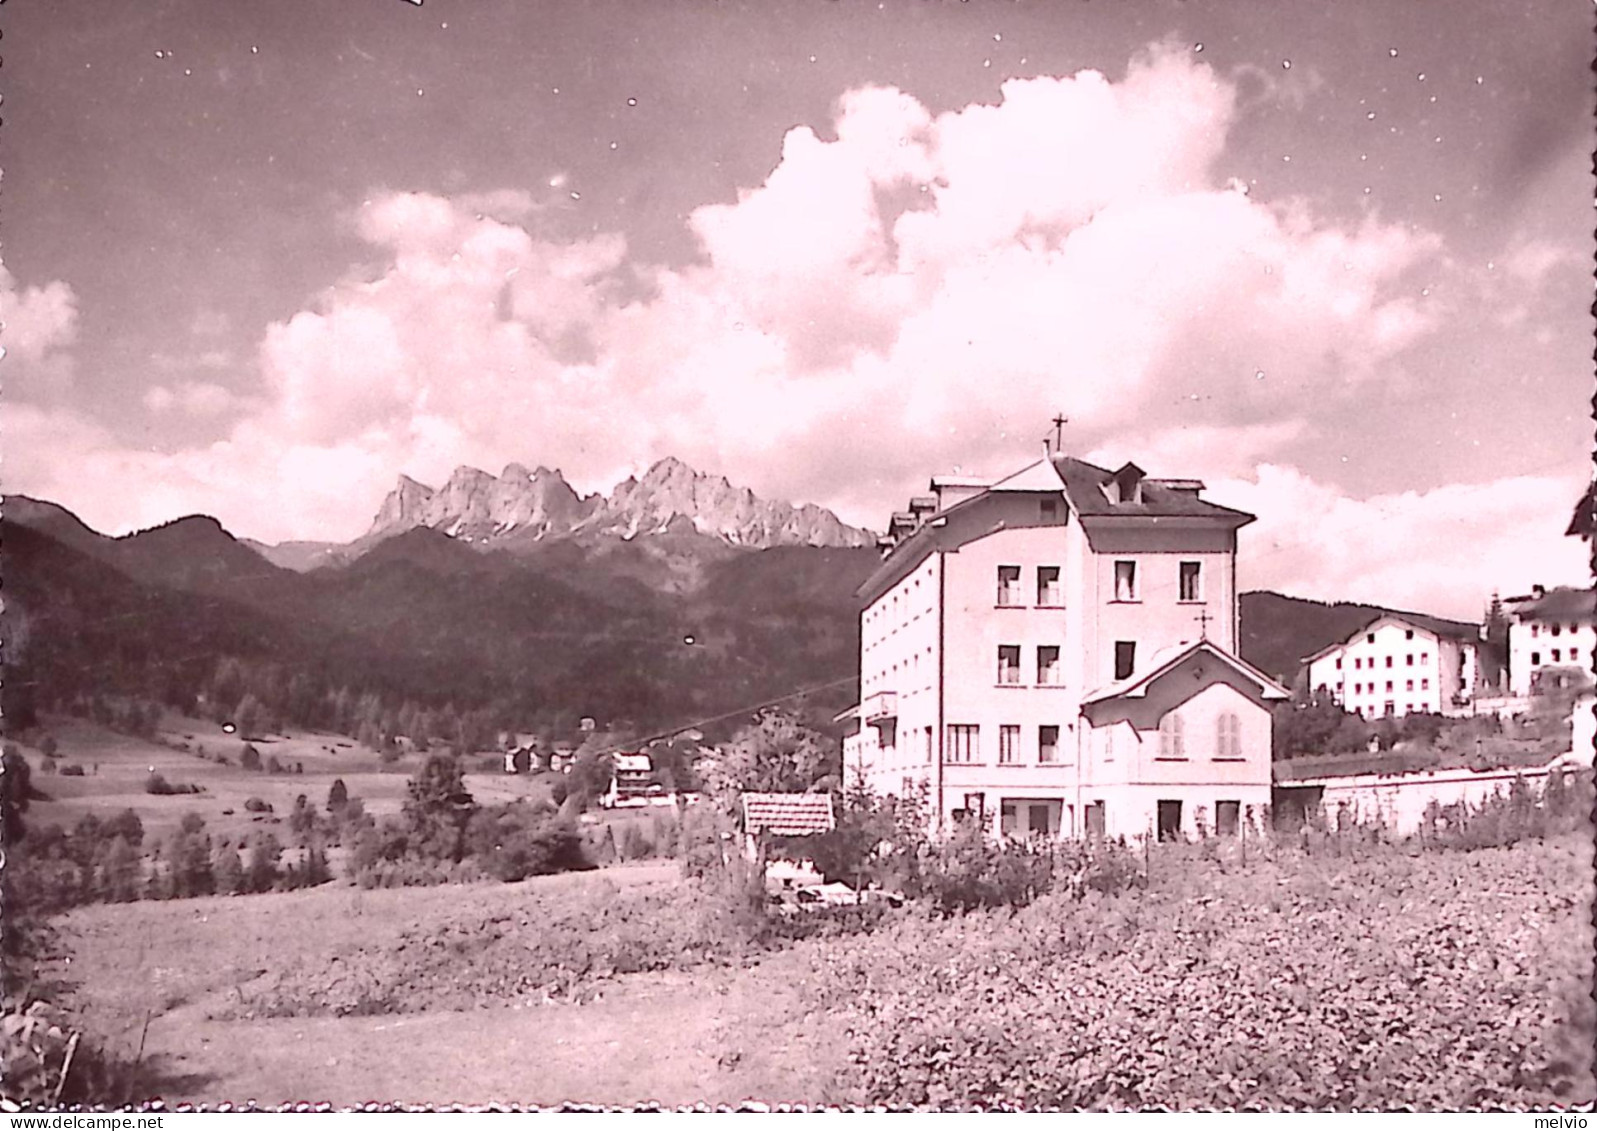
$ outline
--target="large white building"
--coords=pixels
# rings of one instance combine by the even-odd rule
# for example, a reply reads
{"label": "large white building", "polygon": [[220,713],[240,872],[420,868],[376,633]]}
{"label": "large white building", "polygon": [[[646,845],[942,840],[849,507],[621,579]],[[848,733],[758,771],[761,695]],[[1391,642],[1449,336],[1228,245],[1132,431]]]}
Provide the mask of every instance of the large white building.
{"label": "large white building", "polygon": [[1546,589],[1537,585],[1529,595],[1508,598],[1502,603],[1509,618],[1509,656],[1510,690],[1514,696],[1526,696],[1545,689],[1548,680],[1564,685],[1587,683],[1597,660],[1597,626],[1597,595],[1590,590],[1570,588]]}
{"label": "large white building", "polygon": [[1329,646],[1304,659],[1311,694],[1328,694],[1335,702],[1365,718],[1398,717],[1413,713],[1456,714],[1465,712],[1484,686],[1482,646],[1479,626],[1416,614],[1390,613],[1376,617],[1344,641]]}
{"label": "large white building", "polygon": [[859,590],[861,703],[843,715],[859,724],[844,742],[845,772],[890,796],[926,787],[936,823],[978,818],[1003,833],[1140,835],[1235,829],[1248,811],[1270,804],[1270,702],[1287,698],[1288,691],[1237,657],[1238,616],[1235,565],[1237,531],[1254,517],[1204,500],[1197,480],[1150,479],[1132,463],[1114,472],[1056,454],[994,483],[965,477],[932,479],[930,492],[893,517],[882,564]]}

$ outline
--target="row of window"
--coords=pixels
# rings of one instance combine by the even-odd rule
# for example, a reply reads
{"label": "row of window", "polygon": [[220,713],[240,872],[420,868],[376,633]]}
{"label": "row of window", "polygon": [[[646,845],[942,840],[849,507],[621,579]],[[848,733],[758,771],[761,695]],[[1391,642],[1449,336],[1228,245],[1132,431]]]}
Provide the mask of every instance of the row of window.
{"label": "row of window", "polygon": [[[1377,685],[1373,683],[1367,684],[1355,682],[1353,686],[1353,694],[1357,695],[1377,693]],[[1424,691],[1429,690],[1429,678],[1421,678],[1419,690]],[[1414,679],[1407,679],[1405,690],[1411,692],[1415,690],[1415,683]],[[1390,693],[1394,691],[1394,681],[1385,681],[1385,692]]]}
{"label": "row of window", "polygon": [[[1060,582],[1061,569],[1057,566],[1037,566],[1035,572],[1034,604],[1038,607],[1061,607],[1063,603],[1063,594]],[[1026,603],[1022,585],[1022,566],[1000,565],[997,569],[997,605],[1001,607],[1025,607]]]}
{"label": "row of window", "polygon": [[[1555,623],[1547,626],[1534,622],[1530,624],[1530,636],[1535,637],[1541,635],[1541,630],[1546,626],[1551,636],[1558,637],[1566,627],[1560,623]],[[1572,635],[1576,634],[1581,626],[1575,623],[1569,623],[1567,627],[1567,632]]]}
{"label": "row of window", "polygon": [[[1139,581],[1138,563],[1133,560],[1117,560],[1114,564],[1114,602],[1136,602],[1142,600],[1142,592]],[[1202,563],[1197,561],[1182,561],[1178,564],[1177,587],[1178,602],[1201,602],[1203,598],[1203,578]]]}
{"label": "row of window", "polygon": [[[1056,645],[1041,645],[1036,648],[1035,686],[1062,686],[1063,674],[1060,660],[1061,648]],[[1001,686],[1025,686],[1021,665],[1022,645],[998,645],[997,683]],[[1115,645],[1113,680],[1129,679],[1135,670],[1136,641],[1116,641]]]}
{"label": "row of window", "polygon": [[[1366,664],[1363,658],[1355,656],[1353,666],[1356,671],[1366,667],[1372,670],[1377,667],[1375,658],[1371,657]],[[1411,667],[1416,665],[1416,653],[1408,653],[1405,657],[1405,666]],[[1419,652],[1418,657],[1418,666],[1428,666],[1428,652]],[[1394,668],[1394,656],[1388,654],[1385,658],[1385,668]],[[1336,670],[1341,670],[1343,666],[1342,658],[1338,658],[1335,663]]]}
{"label": "row of window", "polygon": [[[1036,647],[1036,686],[1058,686],[1062,682],[1061,649],[1059,645],[1041,645]],[[998,652],[997,683],[1002,686],[1022,686],[1021,656],[1022,647],[1018,645],[999,645]]]}
{"label": "row of window", "polygon": [[[1551,658],[1550,662],[1556,664],[1566,662],[1564,659],[1565,649],[1555,648],[1550,651]],[[1580,663],[1580,654],[1578,648],[1569,648],[1567,652],[1567,663]],[[1542,653],[1534,650],[1530,655],[1530,665],[1538,665],[1542,663]],[[1597,650],[1593,651],[1593,660],[1597,663]]]}
{"label": "row of window", "polygon": [[[976,724],[949,724],[946,729],[945,762],[949,764],[981,764],[984,760],[981,748],[981,727]],[[1243,760],[1244,756],[1240,718],[1233,712],[1224,712],[1216,720],[1209,756],[1216,761]],[[1161,720],[1159,731],[1159,760],[1187,760],[1190,755],[1186,721],[1173,711]],[[1025,762],[1022,746],[1022,727],[1016,724],[1001,724],[998,729],[997,764],[1002,765],[1019,765]],[[1037,727],[1037,764],[1048,765],[1061,763],[1059,743],[1060,729],[1056,724]],[[931,762],[930,728],[927,728],[926,761]]]}
{"label": "row of window", "polygon": [[[950,764],[978,764],[984,761],[981,749],[981,727],[976,724],[950,724],[946,727],[944,760]],[[1004,765],[1017,765],[1023,762],[1021,726],[1014,724],[999,725],[998,763]],[[1037,764],[1048,765],[1061,763],[1060,738],[1061,728],[1057,725],[1043,725],[1038,727],[1036,736]],[[928,747],[927,760],[931,761],[931,753]]]}
{"label": "row of window", "polygon": [[[999,805],[1000,832],[1007,836],[1033,836],[1076,835],[1074,806],[1051,800],[1001,797]],[[1184,840],[1183,800],[1159,799],[1156,803],[1156,834],[1160,840]],[[1213,811],[1213,833],[1219,836],[1236,836],[1242,831],[1243,807],[1239,799],[1216,799]],[[966,793],[961,804],[951,814],[957,824],[969,821],[986,822],[987,798],[985,793]],[[1082,810],[1084,831],[1088,838],[1102,837],[1106,830],[1106,807],[1102,800],[1087,803]],[[1207,835],[1209,829],[1204,806],[1198,805],[1193,814],[1193,823],[1199,835]],[[917,785],[912,778],[904,778],[903,791],[907,797]],[[1247,814],[1250,824],[1254,819],[1251,805]]]}
{"label": "row of window", "polygon": [[[1027,607],[1027,591],[1023,585],[1023,567],[1016,565],[999,565],[997,569],[997,589],[996,604],[1000,607]],[[1061,569],[1057,566],[1038,566],[1035,570],[1035,587],[1030,590],[1036,607],[1059,607],[1063,605],[1063,595],[1060,583]],[[1136,560],[1117,560],[1114,564],[1114,602],[1139,602],[1143,597]],[[1202,563],[1197,561],[1180,561],[1177,573],[1177,596],[1179,601],[1196,603],[1204,601]]]}
{"label": "row of window", "polygon": [[[1240,719],[1234,712],[1225,712],[1217,717],[1211,757],[1215,760],[1239,760],[1243,759]],[[1188,758],[1188,748],[1185,719],[1173,712],[1164,716],[1160,723],[1159,733],[1160,737],[1159,760],[1184,760]]]}

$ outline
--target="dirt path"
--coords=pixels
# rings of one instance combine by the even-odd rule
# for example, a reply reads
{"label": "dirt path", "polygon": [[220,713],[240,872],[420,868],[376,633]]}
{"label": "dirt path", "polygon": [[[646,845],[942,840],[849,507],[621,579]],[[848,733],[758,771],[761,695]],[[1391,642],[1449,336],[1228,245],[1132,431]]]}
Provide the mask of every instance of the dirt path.
{"label": "dirt path", "polygon": [[825,1031],[824,1019],[807,1017],[780,955],[766,966],[735,972],[637,976],[617,982],[599,1001],[376,1017],[220,1021],[203,1019],[197,1005],[181,1007],[151,1025],[148,1048],[159,1070],[165,1101],[207,1103],[256,1101],[266,1106],[305,1100],[347,1107],[370,1101],[439,1105],[501,1102],[550,1105],[568,1101],[607,1105],[763,1102],[817,1103],[829,1098],[830,1057],[838,1045]]}

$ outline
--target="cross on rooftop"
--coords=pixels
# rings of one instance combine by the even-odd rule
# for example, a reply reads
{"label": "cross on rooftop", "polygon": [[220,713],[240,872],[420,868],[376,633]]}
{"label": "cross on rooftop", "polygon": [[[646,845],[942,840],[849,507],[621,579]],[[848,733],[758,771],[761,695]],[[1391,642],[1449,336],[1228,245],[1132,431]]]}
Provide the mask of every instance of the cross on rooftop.
{"label": "cross on rooftop", "polygon": [[1207,640],[1207,626],[1210,621],[1217,619],[1209,614],[1206,608],[1201,610],[1194,619],[1200,623],[1200,634],[1202,639]]}
{"label": "cross on rooftop", "polygon": [[1051,421],[1054,427],[1052,450],[1057,455],[1062,449],[1062,427],[1069,422],[1069,418],[1062,414],[1057,414]]}

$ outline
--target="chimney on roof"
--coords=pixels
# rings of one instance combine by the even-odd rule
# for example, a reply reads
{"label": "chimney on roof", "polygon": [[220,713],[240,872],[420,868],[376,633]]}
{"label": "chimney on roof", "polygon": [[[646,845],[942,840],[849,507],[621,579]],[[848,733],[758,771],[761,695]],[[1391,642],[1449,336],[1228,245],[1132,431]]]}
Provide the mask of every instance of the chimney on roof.
{"label": "chimney on roof", "polygon": [[1537,599],[1545,598],[1546,594],[1546,589],[1544,585],[1538,584],[1532,585],[1532,596]]}

